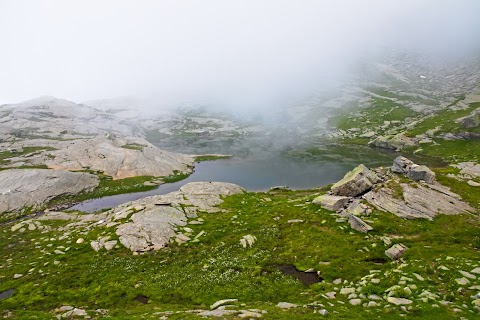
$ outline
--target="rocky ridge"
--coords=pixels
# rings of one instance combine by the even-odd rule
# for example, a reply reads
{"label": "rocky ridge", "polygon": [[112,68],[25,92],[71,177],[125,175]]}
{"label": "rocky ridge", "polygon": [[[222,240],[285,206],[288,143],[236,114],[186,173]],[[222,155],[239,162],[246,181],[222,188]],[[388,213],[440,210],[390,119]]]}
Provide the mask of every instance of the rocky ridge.
{"label": "rocky ridge", "polygon": [[339,216],[347,219],[353,229],[363,232],[369,232],[372,228],[359,217],[363,215],[367,216],[371,210],[363,201],[379,210],[392,213],[402,218],[410,219],[419,218],[431,219],[440,214],[452,214],[471,213],[475,211],[470,205],[462,201],[461,197],[435,181],[435,173],[425,166],[416,164],[404,157],[399,156],[395,159],[391,168],[379,168],[373,171],[362,165],[347,173],[344,178],[333,185],[330,190],[329,194],[319,196],[312,201],[328,210],[337,211]]}

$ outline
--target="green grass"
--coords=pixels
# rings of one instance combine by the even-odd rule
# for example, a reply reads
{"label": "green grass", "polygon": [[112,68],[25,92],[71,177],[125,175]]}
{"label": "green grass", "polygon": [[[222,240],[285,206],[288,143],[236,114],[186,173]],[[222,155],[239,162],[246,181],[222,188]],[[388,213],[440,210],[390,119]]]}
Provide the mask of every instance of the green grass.
{"label": "green grass", "polygon": [[220,159],[225,159],[233,157],[230,155],[200,155],[195,157],[195,162],[212,161]]}
{"label": "green grass", "polygon": [[0,165],[8,165],[9,161],[8,158],[23,156],[27,155],[31,153],[34,153],[42,151],[51,151],[56,150],[55,148],[46,146],[37,146],[33,147],[24,147],[22,148],[22,152],[18,152],[6,151],[0,152]]}
{"label": "green grass", "polygon": [[[435,144],[424,144],[420,146],[421,150],[421,154],[432,157],[442,158],[447,161],[451,163],[470,161],[479,162],[480,160],[480,140],[454,140],[434,139]],[[408,150],[413,152],[413,149]]]}
{"label": "green grass", "polygon": [[472,111],[479,107],[480,107],[480,103],[471,103],[467,109],[454,111],[448,109],[442,110],[438,112],[431,116],[427,116],[411,130],[406,133],[407,135],[413,137],[422,134],[431,129],[438,127],[441,129],[435,134],[437,135],[441,133],[452,132],[480,132],[480,128],[462,128],[460,124],[455,121],[459,118],[469,115]]}
{"label": "green grass", "polygon": [[409,117],[413,117],[419,114],[418,113],[407,107],[402,106],[402,105],[387,99],[372,97],[370,106],[365,108],[352,107],[339,109],[335,115],[329,119],[329,123],[339,129],[346,130],[353,128],[375,128],[381,125],[386,121],[402,121]]}
{"label": "green grass", "polygon": [[172,183],[180,181],[185,179],[191,174],[189,173],[184,173],[177,171],[179,170],[174,170],[173,174],[163,177],[162,180],[166,183]]}
{"label": "green grass", "polygon": [[[364,285],[364,293],[383,295],[385,290],[399,281],[401,274],[393,271],[400,268],[398,263],[390,262],[376,264],[372,259],[383,259],[386,247],[380,237],[386,235],[410,248],[404,256],[407,264],[401,268],[405,274],[417,273],[427,280],[417,283],[419,288],[444,293],[442,299],[454,300],[456,305],[471,304],[469,296],[477,293],[473,290],[456,291],[454,280],[457,276],[457,268],[468,268],[468,261],[477,261],[480,248],[479,223],[477,216],[440,216],[433,220],[403,220],[391,214],[376,211],[368,218],[375,230],[367,235],[354,232],[346,225],[335,221],[336,216],[312,204],[305,204],[318,194],[319,190],[283,191],[267,193],[247,193],[228,197],[221,206],[223,213],[198,213],[206,222],[201,225],[189,225],[194,234],[205,232],[198,243],[188,243],[182,246],[173,245],[163,250],[135,257],[123,247],[115,250],[94,252],[88,244],[102,233],[117,238],[113,229],[95,228],[84,235],[81,228],[73,230],[71,237],[60,241],[59,234],[54,228],[60,227],[70,222],[41,222],[52,227],[51,231],[43,233],[38,230],[12,233],[7,225],[0,233],[2,281],[0,291],[12,288],[16,290],[12,298],[0,301],[3,310],[10,310],[21,318],[48,317],[51,310],[62,305],[80,306],[89,310],[100,308],[108,309],[112,319],[154,318],[153,312],[171,310],[206,309],[215,301],[227,298],[236,298],[247,307],[268,310],[265,319],[319,319],[310,307],[282,311],[274,306],[281,301],[303,304],[315,302],[323,303],[333,319],[401,319],[399,307],[366,308],[350,306],[346,296],[339,295],[336,300],[327,300],[320,295],[343,285],[333,285],[332,280],[339,278],[356,284],[372,270],[380,270],[381,283]],[[311,268],[318,270],[326,281],[306,287],[291,276],[283,276],[275,266],[280,264],[293,264],[300,270]],[[461,316],[452,312],[452,307],[431,308],[432,302],[425,303],[416,301],[407,318],[420,319],[452,319]],[[256,242],[250,249],[239,246],[239,239],[248,233],[258,237]],[[49,254],[58,246],[71,247],[66,255]],[[149,296],[149,303],[143,306],[133,299],[138,295]],[[197,319],[193,315],[175,314],[171,319]],[[438,269],[439,264],[447,266],[452,271],[445,272]],[[24,273],[24,278],[13,280],[14,273]],[[291,219],[303,219],[304,223],[287,223]],[[87,241],[79,245],[74,242],[80,236]],[[480,196],[472,194],[469,200],[478,202]],[[457,190],[464,197],[466,190]],[[445,260],[450,255],[456,260]]]}

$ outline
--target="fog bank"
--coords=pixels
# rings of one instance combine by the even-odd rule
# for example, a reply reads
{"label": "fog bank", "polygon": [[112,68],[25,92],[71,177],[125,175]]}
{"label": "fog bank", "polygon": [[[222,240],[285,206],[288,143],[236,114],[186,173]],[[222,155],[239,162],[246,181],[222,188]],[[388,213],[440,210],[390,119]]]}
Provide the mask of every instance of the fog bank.
{"label": "fog bank", "polygon": [[50,95],[78,101],[133,95],[152,98],[159,101],[159,105],[167,105],[190,99],[198,99],[236,108],[256,109],[271,108],[284,101],[305,96],[318,89],[336,85],[344,81],[350,67],[359,60],[381,52],[386,48],[421,51],[436,57],[459,59],[480,48],[480,1],[471,0],[377,1],[297,1],[275,0],[251,1],[186,1],[71,1],[51,0],[39,1],[5,0],[0,3],[0,71],[0,103],[16,102],[44,95]]}

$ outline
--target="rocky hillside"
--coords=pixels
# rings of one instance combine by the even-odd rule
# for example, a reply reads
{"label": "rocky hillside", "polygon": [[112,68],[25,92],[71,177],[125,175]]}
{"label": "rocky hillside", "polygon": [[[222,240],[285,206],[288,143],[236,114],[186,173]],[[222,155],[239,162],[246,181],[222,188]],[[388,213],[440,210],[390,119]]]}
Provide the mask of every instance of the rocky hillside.
{"label": "rocky hillside", "polygon": [[[92,107],[53,97],[44,97],[17,104],[0,106],[0,169],[4,178],[0,187],[0,193],[4,197],[10,197],[14,194],[19,199],[37,198],[31,201],[21,202],[22,205],[11,204],[11,200],[2,200],[0,215],[6,212],[14,213],[20,209],[26,212],[43,206],[52,200],[67,197],[83,192],[82,198],[140,190],[146,187],[152,188],[162,182],[160,178],[192,172],[194,156],[161,150],[144,139],[142,129],[133,121],[128,121]],[[89,175],[97,175],[100,179],[94,176],[97,188],[93,190],[92,185],[88,184],[83,188],[79,180],[69,171],[88,171]],[[28,177],[19,177],[20,169],[56,169],[49,172],[45,170],[30,171]],[[62,183],[58,182],[57,190],[50,189],[53,179],[50,175],[62,177]],[[44,193],[50,190],[51,194],[40,195],[31,194],[32,188],[40,190]],[[121,180],[117,183],[111,183],[108,179]],[[14,185],[8,182],[16,181]]]}
{"label": "rocky hillside", "polygon": [[[342,319],[389,318],[440,319],[475,319],[480,311],[480,276],[478,227],[478,192],[474,202],[467,188],[451,183],[450,190],[443,184],[456,180],[400,157],[389,167],[370,169],[361,165],[329,188],[301,191],[276,189],[263,193],[248,193],[236,185],[225,183],[191,183],[170,194],[140,199],[98,214],[82,214],[75,212],[48,212],[41,216],[4,225],[0,243],[9,250],[2,251],[0,293],[4,317],[14,318],[122,318],[126,313],[130,319],[178,319],[218,318],[311,319],[325,318]],[[462,172],[478,182],[479,168],[465,165]]]}

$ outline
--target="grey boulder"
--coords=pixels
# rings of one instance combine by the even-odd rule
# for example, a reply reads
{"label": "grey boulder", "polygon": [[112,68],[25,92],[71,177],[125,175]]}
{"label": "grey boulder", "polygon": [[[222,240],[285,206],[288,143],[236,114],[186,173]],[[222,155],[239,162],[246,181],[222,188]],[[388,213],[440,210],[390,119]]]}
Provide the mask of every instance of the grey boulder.
{"label": "grey boulder", "polygon": [[352,197],[357,196],[372,188],[374,184],[380,181],[380,179],[375,173],[368,169],[365,165],[361,164],[345,175],[344,178],[339,181],[332,186],[331,189],[332,194],[338,196],[347,196]]}
{"label": "grey boulder", "polygon": [[409,249],[404,245],[402,244],[396,244],[394,245],[385,251],[385,253],[390,259],[394,260],[398,260],[405,252],[405,251]]}
{"label": "grey boulder", "polygon": [[325,194],[327,195],[323,195],[319,196],[313,200],[313,203],[321,206],[325,209],[333,211],[336,211],[346,206],[350,199],[349,197],[340,196],[336,196]]}
{"label": "grey boulder", "polygon": [[408,172],[407,175],[411,180],[417,181],[422,180],[430,184],[434,183],[435,177],[435,173],[426,166],[422,165],[413,165]]}

